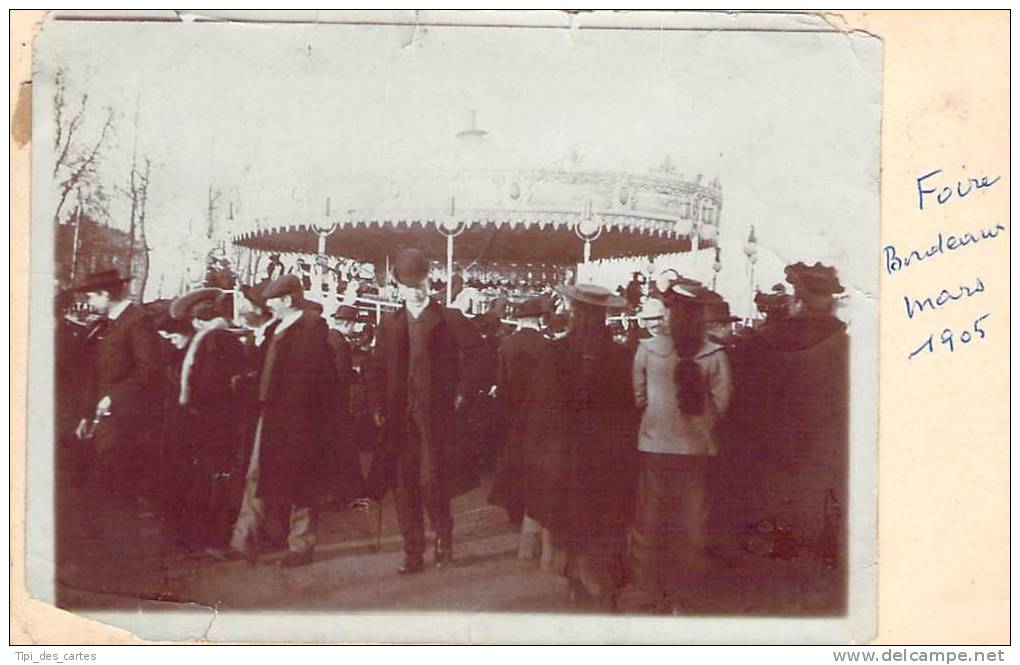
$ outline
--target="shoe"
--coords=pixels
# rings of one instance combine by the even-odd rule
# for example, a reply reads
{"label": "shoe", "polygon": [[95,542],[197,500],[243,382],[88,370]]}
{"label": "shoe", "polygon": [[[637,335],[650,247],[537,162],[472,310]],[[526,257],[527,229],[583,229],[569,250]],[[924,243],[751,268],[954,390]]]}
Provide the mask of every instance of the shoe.
{"label": "shoe", "polygon": [[282,568],[292,568],[307,565],[313,562],[313,552],[310,550],[303,552],[288,552],[280,561],[278,565]]}
{"label": "shoe", "polygon": [[450,566],[453,560],[452,537],[437,537],[435,545],[434,563],[437,568],[444,568]]}
{"label": "shoe", "polygon": [[424,570],[424,558],[421,556],[415,556],[405,555],[404,561],[398,570],[399,574],[404,575],[413,574],[421,572]]}
{"label": "shoe", "polygon": [[258,557],[254,552],[248,553],[243,552],[230,548],[213,548],[211,547],[204,550],[205,555],[218,561],[238,561],[243,560],[254,566]]}

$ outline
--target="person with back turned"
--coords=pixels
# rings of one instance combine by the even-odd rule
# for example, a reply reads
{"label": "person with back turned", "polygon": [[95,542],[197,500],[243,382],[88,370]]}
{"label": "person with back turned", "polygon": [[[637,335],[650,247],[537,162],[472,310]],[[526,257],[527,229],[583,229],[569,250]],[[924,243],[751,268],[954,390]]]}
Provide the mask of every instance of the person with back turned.
{"label": "person with back turned", "polygon": [[370,365],[369,398],[376,425],[382,429],[380,459],[372,462],[393,470],[382,475],[395,474],[395,496],[398,520],[404,541],[405,557],[399,572],[406,575],[424,570],[425,537],[423,509],[428,512],[430,523],[436,535],[434,564],[438,567],[448,566],[452,561],[453,522],[449,501],[457,492],[457,464],[462,461],[452,446],[452,417],[474,386],[471,357],[480,341],[462,314],[428,299],[428,260],[421,250],[405,248],[395,257],[394,272],[404,307],[383,317],[377,332],[376,345]]}

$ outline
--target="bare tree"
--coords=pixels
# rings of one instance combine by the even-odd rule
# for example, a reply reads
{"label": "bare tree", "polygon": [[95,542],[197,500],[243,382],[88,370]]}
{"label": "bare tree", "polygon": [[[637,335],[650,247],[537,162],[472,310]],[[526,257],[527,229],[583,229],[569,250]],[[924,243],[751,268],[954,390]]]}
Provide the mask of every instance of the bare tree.
{"label": "bare tree", "polygon": [[77,192],[82,207],[87,207],[92,218],[109,219],[108,199],[98,176],[98,158],[113,126],[114,114],[111,108],[105,108],[105,117],[97,139],[87,143],[81,136],[88,106],[88,95],[83,93],[74,108],[68,101],[64,71],[60,68],[55,76],[54,111],[55,126],[54,143],[55,158],[53,169],[53,177],[57,183],[59,194],[54,216],[54,223],[59,223],[69,196]]}
{"label": "bare tree", "polygon": [[148,275],[150,249],[147,244],[145,222],[152,163],[151,159],[147,157],[139,158],[138,149],[138,133],[140,97],[136,102],[134,118],[134,133],[130,171],[126,186],[117,188],[119,192],[127,198],[130,204],[128,232],[128,268],[139,289],[139,296],[143,295]]}
{"label": "bare tree", "polygon": [[221,190],[213,188],[211,183],[208,188],[207,203],[207,219],[206,234],[207,238],[212,239],[215,233],[216,227],[215,219],[217,210],[221,207],[220,203],[223,193]]}

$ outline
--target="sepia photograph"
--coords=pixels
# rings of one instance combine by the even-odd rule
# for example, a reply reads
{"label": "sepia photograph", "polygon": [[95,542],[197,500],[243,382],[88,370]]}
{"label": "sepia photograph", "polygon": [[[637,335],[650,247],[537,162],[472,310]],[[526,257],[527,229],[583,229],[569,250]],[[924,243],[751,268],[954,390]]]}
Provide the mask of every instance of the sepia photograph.
{"label": "sepia photograph", "polygon": [[[569,620],[570,632],[535,640],[584,643],[649,641],[639,626],[654,624],[658,642],[867,642],[875,631],[878,354],[879,156],[882,97],[882,41],[865,33],[839,31],[815,14],[446,12],[430,23],[409,12],[337,12],[312,22],[284,13],[120,16],[67,12],[50,15],[35,42],[31,101],[32,133],[27,557],[29,592],[62,609],[157,639],[189,639],[167,621],[222,622],[210,640],[528,642],[523,621]],[[358,631],[335,634],[315,621],[347,616]]]}

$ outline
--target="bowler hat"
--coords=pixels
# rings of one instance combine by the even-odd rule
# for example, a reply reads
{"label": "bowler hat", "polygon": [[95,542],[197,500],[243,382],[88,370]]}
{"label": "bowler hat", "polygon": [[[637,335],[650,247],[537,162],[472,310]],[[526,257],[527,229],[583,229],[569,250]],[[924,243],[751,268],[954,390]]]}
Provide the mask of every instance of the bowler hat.
{"label": "bowler hat", "polygon": [[394,260],[394,275],[397,281],[406,286],[418,286],[427,275],[429,268],[429,261],[424,252],[416,248],[407,248],[399,251]]}
{"label": "bowler hat", "polygon": [[264,286],[261,291],[261,297],[266,301],[275,298],[282,297],[288,295],[295,296],[299,298],[303,295],[303,288],[301,280],[298,276],[292,274],[288,274],[276,278]]}
{"label": "bowler hat", "polygon": [[208,287],[194,290],[178,297],[172,302],[169,311],[170,315],[176,319],[203,318],[214,318],[217,311],[217,305],[226,293],[218,288]]}
{"label": "bowler hat", "polygon": [[627,306],[627,301],[603,287],[591,284],[567,285],[554,286],[557,292],[574,301],[609,308],[622,308]]}
{"label": "bowler hat", "polygon": [[333,313],[332,318],[338,320],[356,321],[358,317],[358,310],[354,307],[347,305],[342,305]]}
{"label": "bowler hat", "polygon": [[86,293],[107,290],[126,283],[130,281],[130,278],[122,277],[116,269],[109,269],[92,273],[86,276],[78,285],[73,288],[74,292]]}

